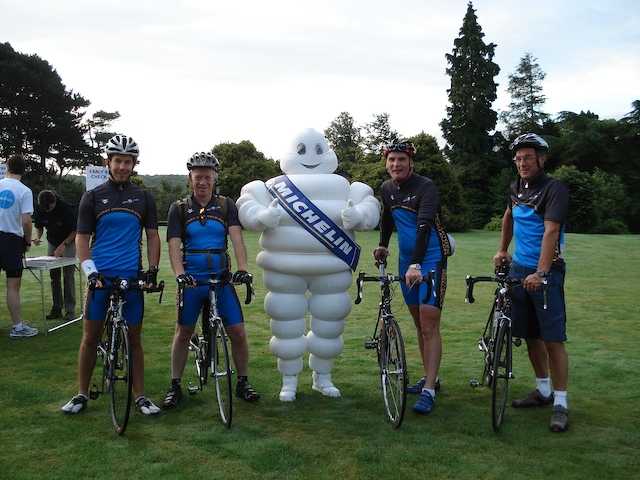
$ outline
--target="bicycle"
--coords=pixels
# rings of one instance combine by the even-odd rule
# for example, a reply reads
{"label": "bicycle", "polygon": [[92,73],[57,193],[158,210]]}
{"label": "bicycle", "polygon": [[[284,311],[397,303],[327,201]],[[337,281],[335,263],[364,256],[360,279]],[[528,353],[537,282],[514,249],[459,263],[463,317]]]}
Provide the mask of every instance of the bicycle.
{"label": "bicycle", "polygon": [[[229,283],[230,275],[228,271],[225,275],[215,276],[203,281],[197,281],[193,287],[205,285],[209,287],[209,294],[208,315],[205,322],[204,313],[201,325],[201,333],[194,332],[189,343],[189,350],[193,356],[197,383],[193,385],[190,381],[187,388],[189,394],[194,395],[205,388],[208,382],[209,376],[215,380],[216,394],[219,414],[222,422],[227,428],[231,428],[233,409],[232,377],[234,372],[231,366],[229,351],[228,337],[222,318],[219,314],[217,304],[218,289]],[[252,276],[245,283],[246,289],[245,304],[249,304],[254,295],[252,283]],[[184,289],[188,285],[180,284],[178,292],[178,307],[183,308]]]}
{"label": "bicycle", "polygon": [[[103,392],[111,395],[110,408],[112,420],[117,435],[123,435],[126,429],[130,414],[132,399],[132,389],[133,359],[130,353],[128,331],[128,326],[122,312],[126,300],[126,295],[129,290],[140,290],[146,293],[160,292],[159,303],[161,303],[164,286],[163,280],[154,288],[145,287],[144,281],[113,277],[106,277],[109,286],[99,289],[106,289],[110,291],[107,311],[102,334],[97,347],[97,356],[102,362],[100,389],[95,383],[88,394],[92,400],[97,399]],[[90,293],[99,288],[90,283],[88,288]]]}
{"label": "bicycle", "polygon": [[[378,262],[379,276],[367,276],[365,272],[360,272],[357,279],[357,295],[355,303],[360,304],[363,297],[363,282],[375,281],[380,283],[381,295],[377,319],[373,334],[364,344],[365,349],[373,349],[377,352],[380,380],[387,419],[395,430],[401,426],[404,416],[406,405],[406,390],[408,379],[405,349],[400,327],[392,313],[391,308],[392,292],[391,283],[404,281],[404,277],[385,273],[386,264]],[[423,281],[429,281],[429,293],[433,289],[433,277],[431,273],[423,277]]]}
{"label": "bicycle", "polygon": [[[473,295],[474,284],[481,282],[493,282],[497,284],[491,310],[482,334],[478,341],[478,348],[483,354],[483,365],[482,376],[480,380],[474,379],[470,380],[470,384],[473,388],[484,385],[491,389],[491,407],[492,429],[497,433],[500,429],[503,422],[508,398],[509,381],[515,378],[512,369],[512,345],[521,346],[521,338],[513,338],[512,334],[511,301],[511,292],[513,288],[522,286],[521,281],[512,279],[508,277],[509,268],[507,264],[496,268],[495,275],[491,276],[466,277],[466,294],[465,301],[470,304],[475,302]],[[543,284],[544,307],[546,310],[546,279]]]}

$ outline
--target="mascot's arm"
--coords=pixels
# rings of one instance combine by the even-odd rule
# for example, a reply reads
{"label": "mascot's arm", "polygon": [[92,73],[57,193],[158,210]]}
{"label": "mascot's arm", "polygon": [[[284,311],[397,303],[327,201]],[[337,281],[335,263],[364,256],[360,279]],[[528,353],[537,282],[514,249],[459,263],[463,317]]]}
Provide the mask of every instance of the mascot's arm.
{"label": "mascot's arm", "polygon": [[354,229],[360,231],[372,230],[378,225],[380,218],[380,202],[374,197],[372,188],[362,182],[355,182],[351,185],[349,198],[353,203],[354,208],[358,211],[360,219]]}
{"label": "mascot's arm", "polygon": [[263,231],[268,227],[264,223],[260,221],[272,202],[273,198],[269,193],[264,182],[257,180],[244,185],[241,191],[241,194],[236,203],[238,210],[239,219],[242,225],[246,229],[256,231]]}

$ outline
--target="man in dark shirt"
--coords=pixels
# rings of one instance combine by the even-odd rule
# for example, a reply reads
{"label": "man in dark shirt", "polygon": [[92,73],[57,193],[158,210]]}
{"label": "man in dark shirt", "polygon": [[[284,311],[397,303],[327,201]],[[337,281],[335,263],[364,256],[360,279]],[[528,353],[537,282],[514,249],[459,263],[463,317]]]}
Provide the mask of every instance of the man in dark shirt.
{"label": "man in dark shirt", "polygon": [[[78,258],[90,284],[96,287],[87,297],[84,313],[83,333],[78,356],[78,393],[60,409],[67,414],[77,414],[85,409],[88,399],[89,384],[96,359],[96,349],[103,328],[108,306],[108,287],[111,278],[144,279],[146,286],[155,286],[160,255],[156,205],[152,195],[129,180],[138,161],[139,147],[131,137],[116,135],[107,142],[105,149],[109,171],[109,180],[84,194],[80,202],[77,228],[76,243]],[[128,290],[122,313],[127,323],[132,361],[132,388],[137,409],[144,415],[157,415],[161,409],[144,395],[144,356],[141,337],[144,308],[143,293],[139,290]],[[146,234],[148,271],[142,272],[142,232]]]}
{"label": "man in dark shirt", "polygon": [[[178,285],[184,288],[182,306],[178,311],[176,328],[171,351],[171,383],[163,402],[164,408],[175,408],[182,398],[181,380],[187,360],[189,343],[201,311],[208,311],[209,285],[197,284],[213,277],[230,277],[231,264],[227,251],[227,238],[231,240],[238,269],[231,278],[236,282],[244,282],[252,277],[247,271],[247,254],[242,235],[242,229],[235,204],[231,199],[215,194],[215,183],[218,175],[219,163],[216,157],[210,153],[201,152],[193,155],[187,164],[192,195],[171,205],[168,216],[167,238],[171,263]],[[232,283],[227,283],[218,290],[218,308],[232,344],[232,353],[237,373],[236,396],[248,402],[257,401],[260,397],[248,380],[249,349],[243,314]]]}
{"label": "man in dark shirt", "polygon": [[[503,217],[500,245],[494,259],[496,266],[511,262],[510,274],[512,278],[522,280],[522,287],[514,287],[512,296],[513,336],[526,338],[530,362],[536,376],[536,387],[526,398],[512,401],[512,406],[518,408],[554,405],[549,429],[555,432],[565,431],[568,427],[567,385],[568,381],[568,357],[564,343],[566,339],[566,320],[564,290],[565,264],[561,255],[564,242],[564,225],[568,210],[569,197],[567,188],[559,181],[547,176],[543,171],[548,145],[545,140],[532,132],[518,136],[511,146],[519,177],[511,186],[509,203]],[[513,260],[507,250],[513,238],[515,245]],[[543,287],[547,292],[547,305],[545,309]]]}
{"label": "man in dark shirt", "polygon": [[[75,245],[76,225],[77,215],[75,209],[50,190],[42,190],[38,196],[37,208],[34,214],[34,221],[36,229],[36,236],[32,241],[35,245],[39,245],[45,228],[47,229],[48,252],[49,256],[76,258]],[[64,277],[64,294],[65,320],[69,320],[75,317],[75,283],[74,278],[75,270],[74,266],[63,267]],[[51,312],[47,315],[47,319],[62,318],[62,306],[63,300],[60,269],[50,270],[52,298],[53,303]]]}
{"label": "man in dark shirt", "polygon": [[[394,224],[398,234],[399,256],[399,275],[405,277],[405,283],[401,284],[404,299],[412,316],[417,330],[419,347],[424,367],[424,377],[406,390],[411,393],[419,393],[420,397],[414,407],[416,413],[429,414],[434,406],[436,392],[439,388],[438,373],[442,350],[440,331],[440,321],[446,286],[446,257],[452,254],[452,246],[449,238],[439,219],[440,205],[437,187],[430,179],[413,173],[413,158],[416,148],[406,141],[385,146],[383,154],[386,160],[386,168],[391,178],[382,185],[383,210],[380,228],[380,245],[373,251],[376,261],[384,261],[388,255],[388,247]],[[420,282],[429,272],[433,272],[433,287],[427,297],[429,285]]]}

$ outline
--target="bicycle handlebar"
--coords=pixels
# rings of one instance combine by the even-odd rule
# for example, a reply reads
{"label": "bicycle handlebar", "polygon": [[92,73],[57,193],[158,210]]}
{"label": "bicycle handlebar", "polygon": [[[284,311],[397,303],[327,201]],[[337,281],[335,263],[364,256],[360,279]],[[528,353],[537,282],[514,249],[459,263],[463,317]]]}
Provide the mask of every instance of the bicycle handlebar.
{"label": "bicycle handlebar", "polygon": [[[364,282],[379,282],[382,288],[383,287],[393,282],[405,282],[405,277],[386,273],[385,270],[386,263],[376,263],[379,269],[379,276],[369,276],[364,272],[360,272],[356,281],[357,289],[357,295],[355,300],[355,304],[360,304],[363,297],[363,286]],[[434,285],[433,271],[430,271],[427,275],[423,275],[419,283],[427,283],[428,289],[425,298],[430,298]]]}
{"label": "bicycle handlebar", "polygon": [[[474,284],[481,282],[494,282],[501,286],[509,288],[516,286],[523,286],[523,282],[520,280],[516,280],[509,277],[505,274],[498,274],[494,276],[481,276],[475,277],[468,275],[465,277],[466,287],[465,302],[471,304],[475,302],[473,294]],[[542,287],[543,293],[543,306],[544,310],[547,310],[548,304],[548,284],[547,279],[543,279]]]}
{"label": "bicycle handlebar", "polygon": [[181,290],[185,288],[193,288],[197,286],[208,286],[210,287],[219,284],[231,283],[233,285],[240,285],[244,284],[246,288],[245,304],[250,304],[252,300],[255,295],[255,291],[252,284],[253,278],[254,277],[250,277],[247,281],[241,282],[230,282],[229,279],[231,277],[225,277],[223,278],[218,277],[214,278],[210,278],[205,280],[197,280],[195,285],[181,284],[177,287]]}
{"label": "bicycle handlebar", "polygon": [[145,281],[138,279],[130,279],[118,277],[103,277],[106,281],[110,282],[110,285],[106,285],[102,287],[97,287],[94,282],[89,282],[88,287],[89,291],[102,290],[117,290],[124,293],[130,290],[140,290],[146,293],[155,293],[160,292],[159,303],[161,303],[165,284],[164,281],[160,281],[156,286],[145,286]]}

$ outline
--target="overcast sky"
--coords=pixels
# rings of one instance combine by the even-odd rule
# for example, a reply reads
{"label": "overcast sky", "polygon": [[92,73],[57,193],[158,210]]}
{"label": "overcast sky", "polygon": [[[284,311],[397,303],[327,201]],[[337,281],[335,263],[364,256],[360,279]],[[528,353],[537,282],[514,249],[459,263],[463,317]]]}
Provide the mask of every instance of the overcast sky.
{"label": "overcast sky", "polygon": [[[135,138],[141,147],[141,174],[184,173],[186,160],[194,151],[207,150],[219,142],[250,140],[267,155],[276,159],[297,132],[309,126],[323,131],[340,112],[349,111],[360,125],[370,121],[374,113],[389,112],[393,129],[410,136],[423,130],[436,136],[443,147],[439,123],[446,113],[448,80],[445,53],[450,53],[466,10],[466,1],[404,1],[400,0],[314,1],[181,1],[87,0],[79,1],[0,0],[0,41],[10,43],[18,51],[40,55],[54,66],[67,86],[92,101],[91,110],[118,110],[122,116],[114,128]],[[506,89],[508,78],[525,52],[532,52],[547,75],[544,85],[547,112],[591,110],[605,118],[618,118],[631,110],[631,102],[640,96],[640,1],[620,1],[533,1],[477,0],[473,3],[487,42],[497,43],[495,61],[501,68],[495,110],[504,109],[510,101]]]}

